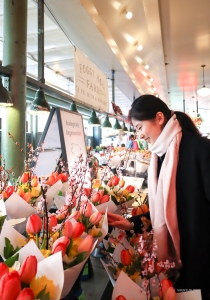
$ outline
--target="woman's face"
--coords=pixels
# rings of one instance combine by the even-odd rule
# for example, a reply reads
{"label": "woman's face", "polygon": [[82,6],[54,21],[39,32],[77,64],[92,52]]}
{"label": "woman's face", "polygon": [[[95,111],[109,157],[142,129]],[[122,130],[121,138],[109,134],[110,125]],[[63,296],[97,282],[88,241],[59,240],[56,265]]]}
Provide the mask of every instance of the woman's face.
{"label": "woman's face", "polygon": [[161,133],[164,126],[163,127],[164,121],[164,116],[162,113],[158,112],[155,119],[149,120],[140,121],[138,120],[132,119],[132,123],[134,127],[139,132],[140,138],[142,138],[152,145],[154,144],[158,137]]}

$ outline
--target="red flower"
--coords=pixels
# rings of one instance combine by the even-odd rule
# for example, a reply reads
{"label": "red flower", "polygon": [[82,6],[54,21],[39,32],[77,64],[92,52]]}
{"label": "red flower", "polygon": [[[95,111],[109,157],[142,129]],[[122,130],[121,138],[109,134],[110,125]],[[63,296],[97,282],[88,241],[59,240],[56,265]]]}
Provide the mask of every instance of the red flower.
{"label": "red flower", "polygon": [[24,283],[29,284],[33,279],[36,275],[37,271],[37,259],[36,257],[31,255],[31,256],[26,257],[19,271],[20,279],[22,283]]}
{"label": "red flower", "polygon": [[89,188],[84,188],[83,190],[83,194],[89,198],[91,194],[91,189]]}
{"label": "red flower", "polygon": [[16,299],[20,292],[21,288],[20,280],[19,275],[17,271],[13,271],[11,273],[7,274],[5,274],[0,280],[0,299],[3,300],[16,300]]}
{"label": "red flower", "polygon": [[56,226],[57,226],[57,220],[56,215],[53,215],[49,217],[49,231],[52,232],[52,228]]}
{"label": "red flower", "polygon": [[54,254],[60,251],[62,252],[62,258],[65,255],[67,246],[69,245],[70,241],[67,237],[64,236],[59,238],[53,243],[52,254]]}
{"label": "red flower", "polygon": [[82,241],[78,247],[78,253],[87,252],[89,253],[91,250],[93,243],[93,237],[91,235],[87,235]]}
{"label": "red flower", "polygon": [[31,173],[27,172],[24,172],[21,177],[21,182],[26,183],[29,179],[29,174]]}
{"label": "red flower", "polygon": [[35,234],[40,232],[42,228],[42,221],[40,217],[38,215],[34,214],[30,216],[29,216],[26,226],[26,231],[31,234]]}
{"label": "red flower", "polygon": [[132,257],[128,250],[124,250],[124,248],[121,252],[121,260],[122,264],[126,266],[130,265],[131,261],[132,261]]}
{"label": "red flower", "polygon": [[117,186],[120,180],[120,178],[116,176],[114,176],[112,180],[112,184],[113,186]]}
{"label": "red flower", "polygon": [[133,193],[135,189],[135,187],[131,185],[129,185],[124,189],[126,189],[131,193]]}
{"label": "red flower", "polygon": [[119,295],[116,299],[117,300],[126,300],[126,299],[123,295]]}
{"label": "red flower", "polygon": [[31,182],[31,186],[33,187],[37,187],[38,185],[38,178],[36,177],[34,177]]}
{"label": "red flower", "polygon": [[72,237],[73,227],[72,223],[68,220],[66,222],[65,220],[64,226],[62,230],[62,235],[68,237],[66,238],[70,238]]}
{"label": "red flower", "polygon": [[98,211],[97,211],[91,215],[89,220],[92,225],[95,225],[99,223],[102,217],[102,213]]}
{"label": "red flower", "polygon": [[24,288],[20,293],[18,296],[19,297],[15,300],[34,300],[34,296],[35,298],[33,291],[29,288]]}
{"label": "red flower", "polygon": [[14,187],[12,186],[7,186],[6,188],[6,192],[9,198],[13,193],[14,191]]}
{"label": "red flower", "polygon": [[0,280],[4,275],[9,273],[9,269],[8,266],[3,263],[0,263]]}
{"label": "red flower", "polygon": [[85,226],[82,224],[84,223],[78,222],[74,224],[73,227],[72,238],[76,238],[81,236],[85,229]]}
{"label": "red flower", "polygon": [[100,203],[102,204],[108,202],[110,199],[110,195],[105,195],[101,198]]}

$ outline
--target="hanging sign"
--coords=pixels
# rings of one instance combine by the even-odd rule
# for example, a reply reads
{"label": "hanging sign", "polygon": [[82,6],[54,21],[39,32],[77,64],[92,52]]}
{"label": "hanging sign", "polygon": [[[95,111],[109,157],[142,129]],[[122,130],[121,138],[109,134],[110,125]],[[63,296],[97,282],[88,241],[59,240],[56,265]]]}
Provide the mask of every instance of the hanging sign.
{"label": "hanging sign", "polygon": [[89,105],[91,104],[95,109],[100,110],[107,112],[109,111],[109,103],[108,90],[107,79],[105,75],[100,71],[96,65],[91,62],[77,47],[74,56],[74,61],[75,79],[74,77],[75,85],[75,97],[81,100]]}

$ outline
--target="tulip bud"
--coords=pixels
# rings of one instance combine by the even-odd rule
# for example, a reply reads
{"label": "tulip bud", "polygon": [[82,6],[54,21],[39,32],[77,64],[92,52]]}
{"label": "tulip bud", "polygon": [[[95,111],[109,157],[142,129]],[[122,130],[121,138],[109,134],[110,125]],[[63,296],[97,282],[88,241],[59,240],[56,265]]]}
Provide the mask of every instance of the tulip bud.
{"label": "tulip bud", "polygon": [[98,193],[100,197],[99,201],[104,195],[104,190],[99,190]]}
{"label": "tulip bud", "polygon": [[21,177],[21,182],[26,183],[29,179],[29,172],[24,172]]}
{"label": "tulip bud", "polygon": [[167,291],[171,286],[172,288],[172,284],[171,281],[167,279],[163,279],[161,282],[161,286],[159,290],[159,295],[162,299],[164,297]]}
{"label": "tulip bud", "polygon": [[102,217],[102,216],[101,212],[97,211],[91,215],[89,220],[91,224],[95,225],[99,223]]}
{"label": "tulip bud", "polygon": [[83,194],[89,198],[91,194],[91,190],[92,191],[90,188],[84,188],[83,190]]}
{"label": "tulip bud", "polygon": [[31,198],[31,193],[30,192],[26,192],[22,198],[28,203],[30,202]]}
{"label": "tulip bud", "polygon": [[169,287],[165,294],[163,299],[166,300],[176,300],[176,294],[175,290],[172,286],[170,287]]}
{"label": "tulip bud", "polygon": [[105,195],[101,198],[100,203],[102,204],[108,202],[110,199],[110,195]]}
{"label": "tulip bud", "polygon": [[119,177],[115,176],[114,176],[112,180],[112,184],[113,186],[117,186],[120,180]]}
{"label": "tulip bud", "polygon": [[70,218],[73,218],[77,221],[78,220],[80,216],[80,212],[79,211],[75,211],[71,214]]}
{"label": "tulip bud", "polygon": [[0,280],[3,276],[4,275],[9,273],[9,269],[7,265],[3,263],[0,263]]}
{"label": "tulip bud", "polygon": [[101,198],[99,193],[98,192],[96,193],[93,195],[92,195],[91,199],[93,203],[97,203],[99,200]]}
{"label": "tulip bud", "polygon": [[81,236],[85,229],[85,226],[82,224],[84,223],[78,222],[74,224],[73,227],[72,238],[77,238]]}
{"label": "tulip bud", "polygon": [[29,216],[26,226],[26,231],[30,234],[35,234],[40,232],[42,228],[42,221],[40,217],[38,215],[34,214],[30,216]]}
{"label": "tulip bud", "polygon": [[31,256],[33,255],[26,257],[19,271],[20,279],[22,283],[24,283],[29,284],[36,275],[37,271],[37,260],[36,256]]}
{"label": "tulip bud", "polygon": [[64,236],[68,238],[71,238],[73,230],[73,226],[71,222],[72,221],[67,220],[66,222],[65,220],[64,226],[62,230],[62,236]]}
{"label": "tulip bud", "polygon": [[68,180],[68,175],[66,173],[62,173],[62,180],[61,178],[62,182],[67,182]]}
{"label": "tulip bud", "polygon": [[87,252],[89,253],[91,250],[93,243],[93,237],[90,235],[89,235],[85,237],[82,241],[78,247],[78,253]]}
{"label": "tulip bud", "polygon": [[46,184],[51,186],[55,184],[55,182],[56,182],[54,177],[53,176],[49,176],[49,177],[45,183],[46,183]]}
{"label": "tulip bud", "polygon": [[23,197],[25,193],[24,192],[23,188],[21,187],[18,188],[16,193],[21,197]]}
{"label": "tulip bud", "polygon": [[124,187],[125,183],[125,180],[120,180],[119,182],[119,186],[120,188]]}
{"label": "tulip bud", "polygon": [[112,185],[112,179],[110,179],[107,184],[110,188]]}
{"label": "tulip bud", "polygon": [[117,300],[126,300],[126,299],[123,295],[119,295],[116,299]]}
{"label": "tulip bud", "polygon": [[9,198],[13,193],[14,191],[14,187],[12,186],[7,186],[6,188],[6,192]]}
{"label": "tulip bud", "polygon": [[60,214],[59,215],[61,219],[63,219],[68,216],[69,216],[70,213],[69,212],[70,207],[67,205],[63,205],[60,210]]}
{"label": "tulip bud", "polygon": [[35,177],[31,180],[31,186],[33,187],[37,187],[38,185],[38,179],[39,178]]}
{"label": "tulip bud", "polygon": [[124,250],[124,248],[121,252],[121,260],[122,264],[126,266],[130,265],[131,261],[132,261],[132,257],[128,250]]}
{"label": "tulip bud", "polygon": [[88,217],[90,217],[92,213],[92,207],[90,202],[88,201],[83,201],[81,204],[80,208],[80,212],[83,216]]}
{"label": "tulip bud", "polygon": [[13,271],[11,273],[7,274],[5,274],[0,280],[0,299],[3,300],[16,300],[16,299],[20,292],[21,288],[20,280],[19,275],[17,271]]}
{"label": "tulip bud", "polygon": [[62,252],[62,258],[65,255],[67,246],[69,245],[70,241],[67,237],[63,236],[59,238],[53,243],[52,252],[52,254],[54,254],[60,251]]}
{"label": "tulip bud", "polygon": [[49,217],[49,226],[48,227],[50,232],[54,231],[51,229],[56,226],[57,226],[57,220],[56,215],[53,215]]}
{"label": "tulip bud", "polygon": [[18,296],[19,297],[15,300],[34,300],[35,298],[34,293],[31,288],[24,288],[20,293]]}

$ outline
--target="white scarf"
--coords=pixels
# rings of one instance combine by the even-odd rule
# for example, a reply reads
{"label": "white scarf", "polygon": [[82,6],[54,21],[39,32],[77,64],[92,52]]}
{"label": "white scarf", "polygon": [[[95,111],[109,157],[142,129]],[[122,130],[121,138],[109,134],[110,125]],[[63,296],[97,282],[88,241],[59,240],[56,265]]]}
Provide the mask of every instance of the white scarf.
{"label": "white scarf", "polygon": [[[152,154],[148,177],[148,185],[149,201],[151,220],[154,231],[154,239],[156,240],[158,249],[157,250],[158,258],[165,259],[176,256],[177,260],[180,261],[180,237],[178,228],[176,204],[176,178],[178,159],[179,147],[182,136],[182,130],[174,114],[167,123],[151,149]],[[160,170],[159,178],[157,179],[158,156],[160,157],[165,154],[165,157]]]}

